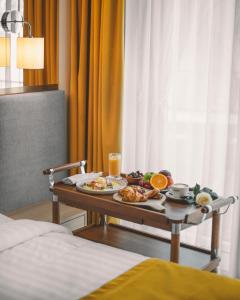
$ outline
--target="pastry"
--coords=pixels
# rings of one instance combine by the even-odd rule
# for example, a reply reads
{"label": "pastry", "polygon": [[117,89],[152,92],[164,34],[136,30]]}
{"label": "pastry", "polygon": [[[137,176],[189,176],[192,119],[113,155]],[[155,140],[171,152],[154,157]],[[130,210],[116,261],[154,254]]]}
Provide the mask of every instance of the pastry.
{"label": "pastry", "polygon": [[159,199],[161,198],[161,194],[160,194],[158,189],[154,189],[146,192],[145,191],[144,189],[138,186],[129,186],[119,191],[119,195],[121,196],[123,201],[128,202],[145,202],[149,199]]}
{"label": "pastry", "polygon": [[155,199],[159,199],[161,198],[160,191],[159,189],[154,188],[154,189],[149,191],[144,194],[148,199],[152,198]]}

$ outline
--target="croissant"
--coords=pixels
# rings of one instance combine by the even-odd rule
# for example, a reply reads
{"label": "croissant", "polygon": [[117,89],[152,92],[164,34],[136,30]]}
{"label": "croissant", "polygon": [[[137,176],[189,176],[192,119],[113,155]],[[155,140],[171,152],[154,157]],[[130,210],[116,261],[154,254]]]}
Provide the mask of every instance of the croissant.
{"label": "croissant", "polygon": [[138,193],[144,194],[145,193],[145,189],[139,186],[133,185],[135,186],[131,186],[131,188],[136,192],[140,192]]}
{"label": "croissant", "polygon": [[145,190],[138,186],[129,186],[123,189],[124,190],[119,191],[119,195],[121,196],[123,201],[128,202],[144,202],[148,200],[149,199],[160,199],[161,197],[161,196],[158,189],[154,189],[147,192],[145,192],[143,191]]}
{"label": "croissant", "polygon": [[124,197],[123,198],[127,197],[127,196],[132,190],[132,188],[131,187],[127,187],[123,189],[118,192],[120,196]]}
{"label": "croissant", "polygon": [[123,201],[130,202],[136,202],[135,192],[132,190],[128,190],[123,196]]}
{"label": "croissant", "polygon": [[160,190],[155,188],[154,189],[149,191],[145,193],[144,192],[144,196],[148,197],[146,198],[148,199],[152,198],[156,199],[160,199],[161,197],[159,191],[160,193]]}

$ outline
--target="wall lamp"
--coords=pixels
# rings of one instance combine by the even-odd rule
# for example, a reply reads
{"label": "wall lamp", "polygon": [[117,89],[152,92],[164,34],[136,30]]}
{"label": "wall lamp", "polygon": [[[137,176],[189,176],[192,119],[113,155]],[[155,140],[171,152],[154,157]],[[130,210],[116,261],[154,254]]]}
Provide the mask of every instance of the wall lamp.
{"label": "wall lamp", "polygon": [[[17,67],[24,69],[44,69],[44,38],[33,38],[32,33],[31,24],[24,20],[20,12],[15,10],[4,12],[1,19],[1,25],[3,29],[6,33],[19,33],[24,25],[28,25],[28,37],[17,37]],[[10,65],[10,41],[9,37],[0,37],[0,67],[6,67]]]}

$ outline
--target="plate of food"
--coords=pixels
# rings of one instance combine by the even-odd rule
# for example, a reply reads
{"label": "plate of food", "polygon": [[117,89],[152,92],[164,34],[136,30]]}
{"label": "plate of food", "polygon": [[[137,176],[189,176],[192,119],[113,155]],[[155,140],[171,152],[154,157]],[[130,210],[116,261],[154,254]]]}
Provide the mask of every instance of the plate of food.
{"label": "plate of food", "polygon": [[92,194],[113,194],[123,189],[127,186],[127,181],[123,179],[114,179],[106,177],[99,177],[93,180],[89,180],[83,183],[77,183],[76,186],[77,190],[81,192]]}
{"label": "plate of food", "polygon": [[146,207],[149,207],[156,210],[161,211],[165,209],[166,208],[162,205],[166,199],[166,196],[160,193],[159,189],[148,190],[139,186],[132,185],[134,186],[128,186],[122,189],[113,195],[113,199],[119,202],[130,205]]}

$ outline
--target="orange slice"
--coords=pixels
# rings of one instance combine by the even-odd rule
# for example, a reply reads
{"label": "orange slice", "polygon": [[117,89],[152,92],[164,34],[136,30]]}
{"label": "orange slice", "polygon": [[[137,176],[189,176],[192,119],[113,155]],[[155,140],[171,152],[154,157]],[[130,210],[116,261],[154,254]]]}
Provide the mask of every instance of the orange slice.
{"label": "orange slice", "polygon": [[166,188],[168,184],[168,180],[166,176],[162,174],[155,174],[151,177],[150,182],[151,186],[154,188],[160,189],[161,190]]}

